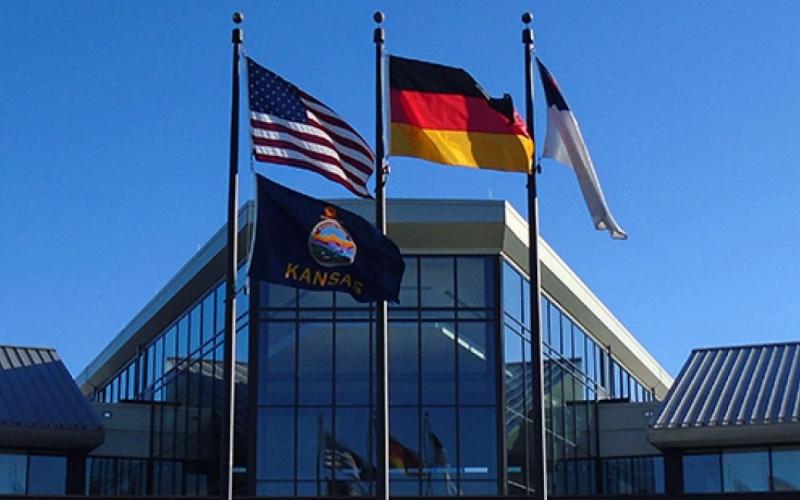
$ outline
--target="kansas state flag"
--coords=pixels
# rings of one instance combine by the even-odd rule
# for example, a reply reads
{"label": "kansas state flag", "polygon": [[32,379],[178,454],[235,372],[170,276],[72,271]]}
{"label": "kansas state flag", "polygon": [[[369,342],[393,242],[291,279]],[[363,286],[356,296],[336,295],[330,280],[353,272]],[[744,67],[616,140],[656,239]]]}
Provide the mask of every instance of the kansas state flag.
{"label": "kansas state flag", "polygon": [[257,208],[256,231],[250,270],[250,277],[268,282],[307,289],[345,292],[361,303],[382,300],[398,301],[400,284],[405,266],[397,246],[362,217],[336,206],[292,190],[257,175]]}

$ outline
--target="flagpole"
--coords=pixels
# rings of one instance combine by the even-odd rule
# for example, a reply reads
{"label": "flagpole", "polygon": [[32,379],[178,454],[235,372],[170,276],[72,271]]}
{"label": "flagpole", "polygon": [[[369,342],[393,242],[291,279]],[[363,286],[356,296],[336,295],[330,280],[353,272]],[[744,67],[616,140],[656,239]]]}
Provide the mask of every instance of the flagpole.
{"label": "flagpole", "polygon": [[[532,429],[530,457],[532,464],[529,483],[534,490],[533,498],[540,500],[547,500],[547,478],[545,441],[544,396],[540,301],[541,287],[540,264],[538,252],[539,220],[536,176],[539,170],[534,149],[531,168],[527,176],[528,204],[530,303],[532,353],[531,362],[533,373],[531,424]],[[527,127],[532,140],[534,138],[534,92],[533,69],[534,33],[530,25],[533,19],[531,12],[524,12],[521,17],[525,27],[522,32],[522,41],[524,45],[524,56],[526,115]]]}
{"label": "flagpole", "polygon": [[[238,230],[238,176],[239,96],[239,70],[240,48],[243,38],[242,30],[237,26],[232,32],[233,55],[232,76],[232,89],[228,197],[226,281],[224,352],[224,387],[225,409],[223,413],[222,428],[220,499],[225,500],[233,500],[234,425],[235,413],[235,365],[236,281],[238,250],[237,240]],[[243,15],[237,11],[233,16],[233,22],[238,25],[243,21]]]}
{"label": "flagpole", "polygon": [[[377,402],[376,435],[376,458],[378,462],[376,478],[376,500],[389,500],[388,460],[389,440],[388,360],[387,341],[388,326],[387,321],[388,312],[386,300],[376,301],[376,316],[377,330],[376,340]],[[384,91],[384,78],[383,65],[385,33],[381,25],[385,18],[383,12],[374,12],[373,19],[377,25],[374,30],[376,83],[375,163],[376,195],[376,225],[381,234],[386,235],[386,199],[385,192],[388,170],[384,160],[385,154],[384,146],[383,109],[385,100]]]}

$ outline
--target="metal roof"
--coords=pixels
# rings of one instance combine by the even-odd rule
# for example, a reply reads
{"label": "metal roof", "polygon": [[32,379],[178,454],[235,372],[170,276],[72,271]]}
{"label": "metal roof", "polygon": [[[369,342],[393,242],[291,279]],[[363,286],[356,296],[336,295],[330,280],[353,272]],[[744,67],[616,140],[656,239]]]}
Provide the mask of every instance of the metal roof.
{"label": "metal roof", "polygon": [[797,423],[800,419],[800,343],[773,344],[699,349],[693,351],[659,409],[655,414],[650,427],[655,430],[663,430],[708,427],[735,427],[742,430],[746,427],[791,423]]}
{"label": "metal roof", "polygon": [[[0,445],[19,436],[21,431],[33,431],[44,437],[43,431],[91,431],[90,443],[96,441],[97,432],[103,428],[99,419],[87,400],[82,394],[67,369],[53,349],[8,346],[0,345]],[[79,445],[74,439],[70,439],[70,446]],[[59,447],[59,442],[52,442],[53,447]]]}

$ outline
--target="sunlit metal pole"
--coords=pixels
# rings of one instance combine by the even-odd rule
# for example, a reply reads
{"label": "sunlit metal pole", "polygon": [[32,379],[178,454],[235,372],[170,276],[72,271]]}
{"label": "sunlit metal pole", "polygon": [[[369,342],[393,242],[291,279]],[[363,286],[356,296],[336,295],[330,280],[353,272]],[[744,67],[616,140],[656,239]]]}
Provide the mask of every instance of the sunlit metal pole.
{"label": "sunlit metal pole", "polygon": [[[236,26],[232,32],[233,55],[231,120],[230,135],[230,152],[227,217],[227,239],[224,353],[224,393],[225,403],[222,421],[220,496],[221,500],[232,500],[233,496],[234,430],[235,400],[235,382],[236,282],[238,251],[237,239],[238,231],[238,180],[239,92],[239,70],[240,48],[243,38],[242,30]],[[243,20],[243,15],[237,11],[233,16],[233,20],[238,26]]]}
{"label": "sunlit metal pole", "polygon": [[[541,288],[540,265],[538,252],[539,226],[537,183],[538,166],[536,160],[536,152],[534,149],[530,170],[527,176],[528,204],[530,300],[532,354],[531,358],[532,380],[533,385],[532,390],[530,456],[531,462],[529,482],[534,492],[533,498],[540,500],[547,500],[547,469],[545,445],[546,441],[543,399],[544,395],[540,300]],[[529,133],[534,141],[534,88],[533,71],[534,33],[530,25],[534,17],[529,11],[522,14],[522,22],[526,25],[522,32],[522,41],[524,45],[524,63],[526,110],[526,120]]]}

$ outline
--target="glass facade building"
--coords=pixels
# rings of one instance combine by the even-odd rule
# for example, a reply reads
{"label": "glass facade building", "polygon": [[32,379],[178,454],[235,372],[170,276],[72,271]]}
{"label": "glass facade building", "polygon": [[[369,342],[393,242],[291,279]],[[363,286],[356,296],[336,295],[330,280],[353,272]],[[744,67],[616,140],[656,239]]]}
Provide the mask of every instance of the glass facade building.
{"label": "glass facade building", "polygon": [[[534,372],[531,362],[529,286],[518,258],[524,245],[508,245],[508,238],[489,245],[472,240],[484,236],[468,231],[459,237],[459,221],[493,225],[520,236],[519,217],[506,203],[467,205],[441,220],[410,205],[396,227],[406,263],[399,304],[389,306],[390,481],[392,493],[405,496],[506,496],[529,494],[529,474],[535,465],[530,443]],[[248,283],[238,301],[236,450],[236,491],[268,496],[372,495],[374,491],[375,311],[371,304],[360,304],[342,293],[308,291],[261,283]],[[206,287],[198,287],[138,343],[128,357],[107,355],[81,377],[99,382],[90,390],[93,401],[108,404],[150,404],[150,440],[147,457],[93,456],[87,465],[87,492],[101,494],[215,494],[219,479],[218,438],[222,407],[222,368],[223,288],[208,264],[186,272],[186,282],[207,271]],[[624,333],[614,337],[617,326],[603,320],[602,311],[586,298],[581,309],[572,306],[585,290],[562,291],[574,276],[558,258],[546,265],[542,306],[545,402],[549,487],[553,494],[595,493],[601,488],[604,466],[598,452],[596,400],[614,398],[645,402],[663,393],[667,384],[641,363],[629,363],[630,351],[615,352],[614,343],[626,347]],[[405,223],[409,229],[430,224],[453,227],[450,241],[437,240],[439,232],[403,231]],[[588,328],[600,320],[599,334]],[[477,214],[489,220],[470,221]],[[131,339],[144,328],[132,329]]]}

